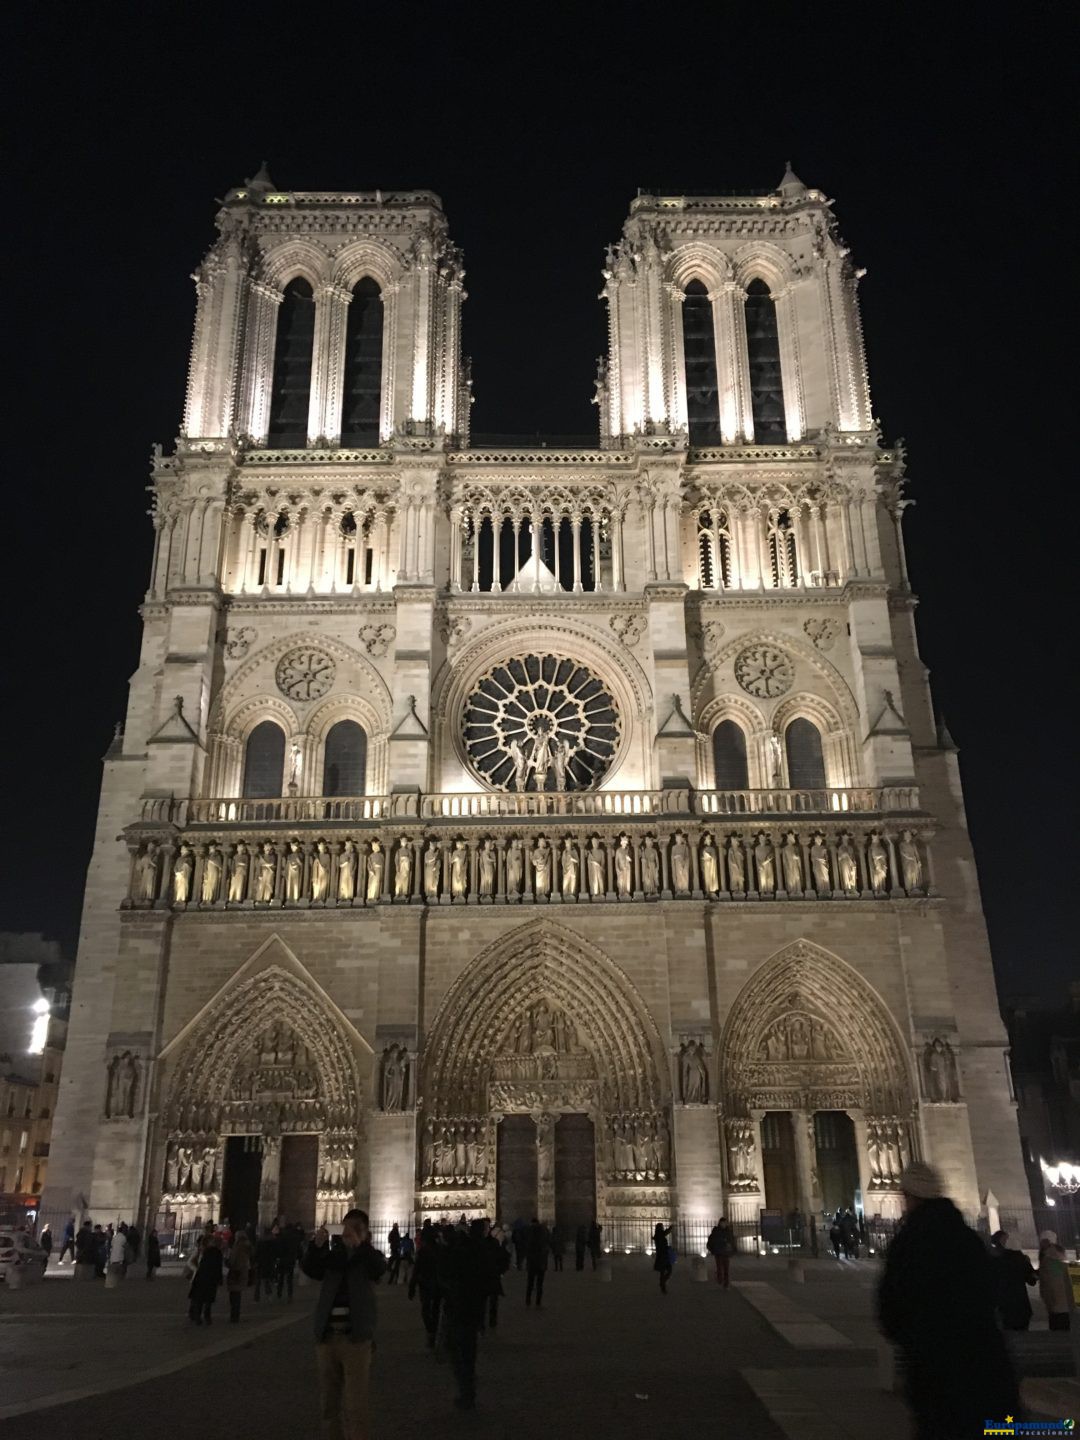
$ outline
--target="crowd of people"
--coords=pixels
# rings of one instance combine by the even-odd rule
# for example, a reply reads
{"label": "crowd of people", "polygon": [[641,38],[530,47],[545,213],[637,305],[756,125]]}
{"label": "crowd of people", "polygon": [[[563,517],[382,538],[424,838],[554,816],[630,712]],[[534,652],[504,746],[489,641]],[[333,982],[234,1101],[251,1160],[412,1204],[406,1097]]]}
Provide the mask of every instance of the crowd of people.
{"label": "crowd of people", "polygon": [[[161,1245],[156,1229],[151,1228],[145,1238],[137,1225],[120,1222],[115,1226],[111,1223],[103,1227],[86,1218],[78,1228],[73,1216],[66,1222],[57,1264],[62,1264],[70,1257],[70,1263],[96,1278],[107,1278],[113,1283],[122,1278],[141,1263],[145,1265],[145,1279],[151,1280],[161,1265]],[[46,1253],[46,1268],[53,1249],[53,1239],[49,1225],[45,1225],[37,1240]]]}

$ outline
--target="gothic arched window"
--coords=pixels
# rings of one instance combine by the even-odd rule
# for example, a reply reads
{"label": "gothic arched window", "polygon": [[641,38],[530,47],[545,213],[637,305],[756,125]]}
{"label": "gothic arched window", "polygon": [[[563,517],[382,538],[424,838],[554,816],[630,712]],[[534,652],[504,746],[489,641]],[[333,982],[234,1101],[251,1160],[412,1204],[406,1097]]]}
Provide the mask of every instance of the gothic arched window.
{"label": "gothic arched window", "polygon": [[285,754],[285,736],[280,726],[271,721],[264,721],[255,727],[248,736],[245,748],[242,794],[244,798],[260,799],[277,797],[282,794],[283,786]]}
{"label": "gothic arched window", "polygon": [[341,438],[344,445],[376,446],[380,438],[383,325],[383,304],[378,283],[366,276],[353,288],[346,329]]}
{"label": "gothic arched window", "polygon": [[749,788],[746,739],[744,730],[733,720],[725,719],[716,726],[712,735],[715,778],[715,789],[720,790],[745,790]]}
{"label": "gothic arched window", "polygon": [[791,515],[787,510],[771,513],[768,522],[768,536],[772,582],[775,588],[795,587],[799,576],[797,547],[794,525]]}
{"label": "gothic arched window", "polygon": [[362,726],[351,720],[341,720],[331,727],[325,741],[322,791],[324,796],[359,796],[365,793],[366,783],[367,736]]}
{"label": "gothic arched window", "polygon": [[287,285],[278,312],[271,392],[268,444],[271,448],[303,448],[307,442],[315,316],[315,304],[311,286],[305,279],[296,278]]}
{"label": "gothic arched window", "polygon": [[758,278],[747,287],[745,314],[751,399],[755,444],[783,444],[787,439],[776,307],[768,285]]}
{"label": "gothic arched window", "polygon": [[682,311],[687,413],[690,444],[694,446],[715,446],[721,444],[719,417],[719,391],[712,302],[703,283],[694,279],[685,288]]}
{"label": "gothic arched window", "polygon": [[827,783],[820,732],[812,722],[798,716],[786,727],[785,738],[789,788],[794,789],[824,789]]}
{"label": "gothic arched window", "polygon": [[711,511],[701,511],[698,516],[698,536],[699,572],[702,588],[720,590],[731,586],[731,530],[727,513],[719,510]]}

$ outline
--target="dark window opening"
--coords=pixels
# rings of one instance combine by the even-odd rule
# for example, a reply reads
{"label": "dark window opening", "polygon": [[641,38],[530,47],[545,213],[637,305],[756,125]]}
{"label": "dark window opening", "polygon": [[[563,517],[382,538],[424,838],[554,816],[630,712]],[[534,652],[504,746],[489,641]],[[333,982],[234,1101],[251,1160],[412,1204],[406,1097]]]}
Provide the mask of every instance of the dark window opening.
{"label": "dark window opening", "polygon": [[261,548],[259,552],[258,571],[258,584],[260,587],[266,584],[267,549]]}
{"label": "dark window opening", "polygon": [[284,770],[285,738],[283,730],[274,722],[264,721],[253,729],[246,743],[242,794],[246,798],[273,798],[281,796]]}
{"label": "dark window opening", "polygon": [[382,347],[383,339],[383,304],[378,284],[370,278],[363,278],[354,288],[348,310],[345,346],[341,440],[344,445],[378,445],[380,436]]}
{"label": "dark window opening", "polygon": [[278,587],[284,583],[284,577],[285,557],[284,550],[279,548],[277,553],[276,580]]}
{"label": "dark window opening", "polygon": [[775,304],[766,283],[759,279],[748,285],[745,307],[745,314],[751,399],[755,444],[784,444],[787,440],[778,331]]}
{"label": "dark window opening", "polygon": [[324,753],[323,796],[356,796],[366,794],[366,732],[356,721],[344,720],[334,725],[327,734]]}
{"label": "dark window opening", "polygon": [[683,342],[689,438],[691,446],[719,446],[722,440],[719,419],[719,391],[712,303],[704,285],[695,279],[686,286],[682,312],[683,324]]}
{"label": "dark window opening", "polygon": [[283,300],[279,307],[271,390],[268,444],[270,448],[300,448],[306,445],[307,438],[315,317],[315,304],[311,287],[306,280],[296,278],[286,287]]}
{"label": "dark window opening", "polygon": [[352,586],[354,582],[355,560],[355,550],[350,548],[346,553],[346,584]]}
{"label": "dark window opening", "polygon": [[713,731],[713,750],[715,774],[715,789],[720,790],[744,790],[749,788],[746,743],[745,733],[735,721],[728,719],[720,722]]}
{"label": "dark window opening", "polygon": [[826,787],[826,776],[820,732],[812,722],[800,717],[793,720],[787,728],[785,735],[785,743],[788,767],[788,784],[791,789],[822,789]]}
{"label": "dark window opening", "polygon": [[370,546],[365,549],[364,574],[364,585],[371,586],[373,579],[373,573],[374,551]]}

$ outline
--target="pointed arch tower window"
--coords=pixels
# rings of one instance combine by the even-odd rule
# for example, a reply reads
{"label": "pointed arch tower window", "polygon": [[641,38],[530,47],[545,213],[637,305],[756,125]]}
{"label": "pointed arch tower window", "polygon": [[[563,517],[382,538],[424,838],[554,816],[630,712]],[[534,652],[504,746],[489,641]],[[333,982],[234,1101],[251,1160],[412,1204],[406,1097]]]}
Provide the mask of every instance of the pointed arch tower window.
{"label": "pointed arch tower window", "polygon": [[719,390],[712,302],[704,283],[692,279],[685,288],[682,313],[683,327],[683,344],[687,405],[687,419],[690,445],[698,447],[719,446],[722,440],[719,416]]}
{"label": "pointed arch tower window", "polygon": [[821,737],[818,727],[805,718],[796,717],[787,727],[784,737],[788,772],[788,784],[791,789],[825,789],[827,784]]}
{"label": "pointed arch tower window", "polygon": [[366,793],[366,772],[367,738],[365,730],[355,721],[346,719],[338,722],[331,727],[326,737],[324,755],[323,796],[359,796]]}
{"label": "pointed arch tower window", "polygon": [[254,727],[249,735],[245,746],[242,793],[244,798],[276,798],[282,794],[284,781],[285,735],[280,726],[272,721],[264,721]]}
{"label": "pointed arch tower window", "polygon": [[755,444],[784,444],[787,438],[776,306],[768,286],[762,279],[755,279],[747,288],[745,314],[751,399]]}
{"label": "pointed arch tower window", "polygon": [[715,789],[720,790],[745,790],[749,788],[746,739],[745,733],[738,723],[730,719],[724,719],[713,730],[713,752],[715,776]]}
{"label": "pointed arch tower window", "polygon": [[315,318],[315,304],[311,286],[305,279],[297,277],[287,285],[278,312],[271,391],[268,442],[269,448],[303,448],[307,441]]}
{"label": "pointed arch tower window", "polygon": [[342,445],[377,446],[380,438],[383,326],[383,303],[379,286],[373,278],[365,277],[353,287],[346,328],[341,437]]}

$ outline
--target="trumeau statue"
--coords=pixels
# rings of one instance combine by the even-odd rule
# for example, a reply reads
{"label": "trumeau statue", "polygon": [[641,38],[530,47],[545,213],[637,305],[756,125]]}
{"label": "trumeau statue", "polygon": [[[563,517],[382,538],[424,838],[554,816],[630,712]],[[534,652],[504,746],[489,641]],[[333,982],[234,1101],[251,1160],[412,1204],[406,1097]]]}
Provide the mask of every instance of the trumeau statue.
{"label": "trumeau statue", "polygon": [[377,902],[382,897],[386,857],[379,840],[372,840],[371,849],[366,860],[366,898],[369,903]]}
{"label": "trumeau statue", "polygon": [[181,844],[173,869],[173,899],[175,904],[187,904],[191,897],[191,885],[194,866],[194,861],[191,849],[187,844]]}
{"label": "trumeau statue", "polygon": [[312,856],[310,886],[312,902],[325,903],[329,889],[331,859],[326,842],[319,839]]}
{"label": "trumeau statue", "polygon": [[248,877],[248,871],[250,862],[247,847],[243,842],[238,842],[230,862],[229,877],[228,899],[230,903],[242,903],[246,896]]}
{"label": "trumeau statue", "polygon": [[350,903],[355,897],[356,892],[357,856],[354,841],[346,840],[339,858],[338,867],[337,900]]}
{"label": "trumeau statue", "polygon": [[411,891],[413,864],[413,854],[412,847],[407,838],[403,836],[399,840],[394,859],[394,897],[400,899],[409,898]]}

